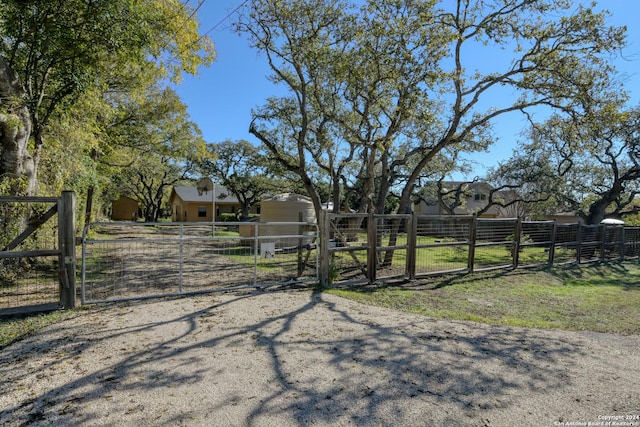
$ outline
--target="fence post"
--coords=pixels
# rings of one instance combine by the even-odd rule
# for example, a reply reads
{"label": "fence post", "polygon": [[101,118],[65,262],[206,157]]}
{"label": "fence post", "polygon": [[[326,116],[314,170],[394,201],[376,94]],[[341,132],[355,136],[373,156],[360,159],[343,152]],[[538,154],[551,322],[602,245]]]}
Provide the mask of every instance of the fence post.
{"label": "fence post", "polygon": [[371,211],[368,216],[367,227],[368,242],[367,261],[367,273],[369,284],[372,285],[376,281],[377,263],[377,227],[376,220],[374,215]]}
{"label": "fence post", "polygon": [[557,219],[554,219],[554,222],[552,227],[551,238],[551,242],[549,250],[549,266],[553,266],[554,261],[555,257],[555,250],[557,235]]}
{"label": "fence post", "polygon": [[474,264],[475,254],[476,238],[477,224],[478,218],[476,213],[474,213],[472,219],[469,234],[469,240],[468,263],[468,270],[472,273],[474,270]]}
{"label": "fence post", "polygon": [[620,238],[621,242],[621,260],[623,261],[625,260],[626,244],[626,227],[623,225],[621,228]]}
{"label": "fence post", "polygon": [[412,212],[409,220],[410,222],[407,227],[407,246],[408,244],[407,251],[408,251],[406,259],[406,274],[410,280],[414,280],[416,272],[416,265],[417,253],[416,255],[417,247],[417,241],[418,219],[415,213],[416,212]]}
{"label": "fence post", "polygon": [[76,283],[75,276],[76,272],[75,219],[76,198],[74,191],[64,191],[61,196],[58,203],[58,236],[60,253],[59,258],[60,296],[60,303],[64,309],[72,309],[76,307]]}
{"label": "fence post", "polygon": [[299,234],[297,249],[297,279],[303,275],[304,269],[302,252],[303,240],[302,236],[304,232],[304,227],[302,223],[304,221],[302,212],[298,212],[298,236]]}
{"label": "fence post", "polygon": [[319,250],[318,259],[319,267],[318,271],[319,287],[325,287],[329,285],[330,266],[329,259],[330,226],[330,213],[322,210],[320,211],[319,228]]}
{"label": "fence post", "polygon": [[583,231],[582,223],[578,221],[577,226],[576,247],[576,255],[577,263],[580,264],[581,260],[582,245]]}
{"label": "fence post", "polygon": [[607,235],[607,228],[606,224],[601,224],[599,225],[600,237],[599,247],[600,255],[600,259],[601,261],[605,261],[606,256],[605,251],[606,253]]}
{"label": "fence post", "polygon": [[518,217],[516,223],[515,232],[514,230],[513,248],[512,259],[514,268],[518,268],[520,247],[522,231],[522,221],[521,217]]}

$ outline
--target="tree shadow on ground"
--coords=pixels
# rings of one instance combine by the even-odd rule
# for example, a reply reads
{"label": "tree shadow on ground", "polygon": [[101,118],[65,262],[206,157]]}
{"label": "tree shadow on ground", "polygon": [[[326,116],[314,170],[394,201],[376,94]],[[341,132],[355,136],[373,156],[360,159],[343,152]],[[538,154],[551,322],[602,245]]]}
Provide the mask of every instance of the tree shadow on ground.
{"label": "tree shadow on ground", "polygon": [[[91,329],[79,330],[73,321],[65,321],[44,333],[0,351],[1,396],[16,398],[0,412],[0,421],[19,426],[43,421],[72,426],[87,425],[110,414],[105,423],[136,423],[144,425],[205,424],[207,417],[226,416],[229,425],[265,424],[266,420],[285,420],[292,425],[353,423],[357,425],[406,424],[420,420],[421,425],[474,425],[483,411],[509,408],[518,403],[518,396],[532,393],[541,395],[561,387],[571,387],[571,378],[559,367],[564,361],[581,355],[579,346],[537,331],[458,324],[452,329],[445,323],[410,315],[394,314],[394,319],[370,316],[365,305],[335,303],[336,297],[302,290],[309,298],[291,297],[301,291],[271,292],[269,297],[282,297],[282,304],[267,307],[261,303],[262,292],[239,294],[189,312],[149,320],[159,306],[153,302],[121,304],[117,310],[107,306],[94,307],[81,314],[92,317]],[[51,381],[30,393],[20,389],[30,381]],[[120,316],[125,323],[114,322],[111,316]],[[118,407],[119,415],[104,408]],[[101,353],[107,345],[112,354]],[[58,378],[58,372],[73,370]]]}

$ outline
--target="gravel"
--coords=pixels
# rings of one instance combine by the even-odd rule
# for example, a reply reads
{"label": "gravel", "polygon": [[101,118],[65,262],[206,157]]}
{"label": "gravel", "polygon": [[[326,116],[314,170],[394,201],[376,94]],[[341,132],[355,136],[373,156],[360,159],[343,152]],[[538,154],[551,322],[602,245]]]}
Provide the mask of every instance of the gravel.
{"label": "gravel", "polygon": [[444,321],[361,304],[332,295],[305,290],[271,290],[240,293],[209,294],[188,297],[91,306],[35,335],[0,351],[0,425],[113,426],[379,426],[506,426],[631,425],[640,426],[640,337],[491,326],[467,322]]}

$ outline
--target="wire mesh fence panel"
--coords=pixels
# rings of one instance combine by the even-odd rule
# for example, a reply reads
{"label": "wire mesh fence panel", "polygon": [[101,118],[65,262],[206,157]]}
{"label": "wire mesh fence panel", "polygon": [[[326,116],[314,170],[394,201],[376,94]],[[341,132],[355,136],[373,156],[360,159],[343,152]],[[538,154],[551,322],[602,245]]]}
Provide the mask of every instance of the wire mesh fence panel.
{"label": "wire mesh fence panel", "polygon": [[[184,293],[213,291],[222,289],[317,280],[317,251],[315,245],[318,235],[314,224],[289,224],[291,229],[283,229],[284,223],[254,223],[244,235],[239,231],[239,224],[223,223],[204,225],[198,223],[118,224],[92,224],[85,232],[88,237],[83,238],[83,302],[91,302]],[[301,234],[284,235],[277,234],[290,231]]]}
{"label": "wire mesh fence panel", "polygon": [[10,197],[3,197],[0,204],[0,314],[11,314],[15,312],[28,311],[44,306],[56,307],[60,305],[59,264],[59,249],[57,211],[57,198],[51,198],[18,198],[22,201],[12,201]]}
{"label": "wire mesh fence panel", "polygon": [[522,245],[522,243],[519,247],[518,262],[518,266],[525,267],[539,266],[549,264],[550,256],[550,245],[542,244],[528,244]]}
{"label": "wire mesh fence panel", "polygon": [[437,216],[416,216],[416,232],[418,240],[417,245],[444,242],[456,242],[465,244],[469,243],[472,224],[474,220],[472,216],[457,217],[451,216],[447,217]]}
{"label": "wire mesh fence panel", "polygon": [[377,246],[376,253],[377,258],[376,263],[376,278],[380,279],[397,277],[406,275],[407,270],[408,240],[408,232],[410,232],[410,225],[411,215],[375,215],[376,225],[375,231],[376,233],[376,242]]}
{"label": "wire mesh fence panel", "polygon": [[609,225],[603,224],[601,232],[602,243],[601,250],[601,258],[604,260],[616,260],[624,258],[625,243],[624,228],[622,225]]}
{"label": "wire mesh fence panel", "polygon": [[476,245],[474,252],[473,266],[475,271],[498,268],[505,268],[513,266],[513,243],[500,243],[502,244],[490,243],[492,244]]}
{"label": "wire mesh fence panel", "polygon": [[474,254],[473,265],[474,270],[481,270],[514,266],[514,260],[513,255],[515,242],[517,219],[478,219],[476,225]]}
{"label": "wire mesh fence panel", "polygon": [[9,314],[27,307],[32,309],[41,306],[56,306],[60,303],[59,288],[58,256],[23,257],[0,259],[0,312]]}
{"label": "wire mesh fence panel", "polygon": [[554,249],[554,253],[553,264],[564,264],[577,262],[578,258],[577,252],[578,250],[578,244],[579,224],[558,224],[556,230]]}
{"label": "wire mesh fence panel", "polygon": [[83,254],[83,302],[150,296],[160,294],[178,293],[180,284],[178,246],[170,240],[145,240],[139,237],[134,239],[101,241],[94,240],[85,243]]}
{"label": "wire mesh fence panel", "polygon": [[533,243],[541,245],[550,245],[553,239],[553,234],[555,225],[555,221],[545,221],[541,222],[533,221],[523,221],[521,224],[522,227],[521,232],[521,243]]}
{"label": "wire mesh fence panel", "polygon": [[416,243],[415,272],[416,276],[468,270],[470,234],[472,230],[473,217],[469,216],[464,217],[418,216],[415,219]]}
{"label": "wire mesh fence panel", "polygon": [[454,244],[446,245],[436,244],[434,245],[418,245],[416,249],[416,267],[415,272],[417,277],[424,275],[428,275],[468,270],[469,244]]}
{"label": "wire mesh fence panel", "polygon": [[602,259],[601,247],[602,243],[602,228],[598,225],[581,225],[580,228],[579,253],[579,262],[585,262],[583,263],[598,261]]}
{"label": "wire mesh fence panel", "polygon": [[520,240],[519,242],[518,265],[524,267],[537,266],[549,263],[551,246],[553,241],[553,237],[555,224],[553,221],[539,222],[522,221],[521,226]]}
{"label": "wire mesh fence panel", "polygon": [[329,258],[329,278],[332,282],[357,280],[365,280],[368,276],[367,263],[368,265],[367,255],[369,246],[367,230],[368,222],[368,215],[364,214],[332,214],[330,217],[328,235],[329,233],[329,246],[328,250]]}
{"label": "wire mesh fence panel", "polygon": [[625,227],[624,232],[624,257],[628,259],[640,258],[640,227]]}

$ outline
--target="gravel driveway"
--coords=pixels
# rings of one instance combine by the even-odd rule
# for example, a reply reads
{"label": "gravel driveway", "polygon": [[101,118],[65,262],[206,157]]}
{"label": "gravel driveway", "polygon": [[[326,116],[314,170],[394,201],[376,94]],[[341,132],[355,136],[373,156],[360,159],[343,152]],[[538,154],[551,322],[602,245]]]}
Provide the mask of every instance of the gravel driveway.
{"label": "gravel driveway", "polygon": [[513,426],[606,425],[640,425],[640,337],[486,326],[474,323],[443,321],[360,304],[327,294],[303,290],[272,291],[217,294],[90,307],[32,337],[0,351],[0,425],[113,426],[338,426]]}

